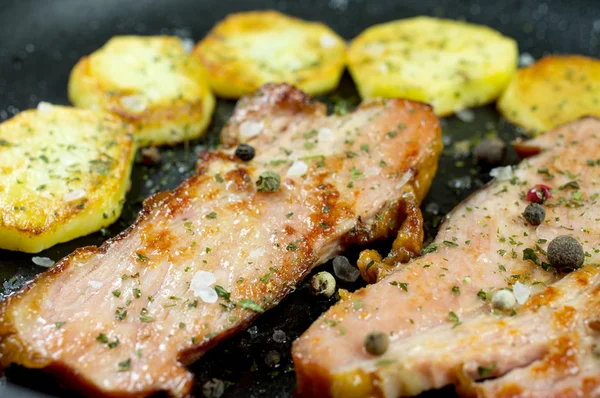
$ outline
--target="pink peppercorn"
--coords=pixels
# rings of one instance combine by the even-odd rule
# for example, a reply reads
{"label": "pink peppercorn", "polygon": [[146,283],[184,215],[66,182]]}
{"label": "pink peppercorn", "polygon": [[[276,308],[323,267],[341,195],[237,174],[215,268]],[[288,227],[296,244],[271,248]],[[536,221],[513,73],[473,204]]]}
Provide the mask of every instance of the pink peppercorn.
{"label": "pink peppercorn", "polygon": [[542,203],[546,200],[552,197],[551,189],[548,185],[537,184],[527,192],[526,198],[529,202],[538,203]]}

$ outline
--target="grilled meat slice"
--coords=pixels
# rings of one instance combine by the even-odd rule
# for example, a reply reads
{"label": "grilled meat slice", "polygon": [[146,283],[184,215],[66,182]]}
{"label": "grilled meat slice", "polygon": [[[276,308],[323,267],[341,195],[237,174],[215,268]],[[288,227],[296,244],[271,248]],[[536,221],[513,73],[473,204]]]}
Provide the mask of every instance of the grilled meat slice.
{"label": "grilled meat slice", "polygon": [[[469,339],[477,335],[464,320],[487,313],[482,322],[506,322],[506,317],[497,318],[490,305],[491,294],[503,288],[512,289],[518,281],[520,289],[535,291],[558,280],[561,275],[545,268],[547,246],[555,236],[567,234],[576,237],[586,251],[586,264],[600,261],[600,211],[596,203],[600,192],[600,167],[594,162],[600,152],[600,120],[588,118],[562,127],[518,146],[518,152],[536,156],[526,159],[515,170],[501,169],[496,180],[470,197],[448,215],[432,245],[425,250],[426,254],[375,284],[351,294],[342,295],[342,300],[331,308],[294,343],[293,352],[300,396],[340,396],[405,396],[459,382],[461,366],[486,369],[493,364],[499,373],[526,364],[543,353],[546,347],[533,337],[519,340],[517,336],[502,342],[507,350],[511,343],[526,345],[517,355],[499,351],[501,345],[485,347],[486,340],[499,340],[504,332],[488,327],[486,334],[477,337],[482,344],[471,350]],[[526,192],[537,183],[553,187],[552,197],[544,203],[547,218],[539,227],[529,225],[522,215],[527,204]],[[375,357],[365,351],[363,342],[370,331],[380,331],[390,335],[389,348],[383,356]],[[541,316],[530,322],[520,314],[524,309],[517,307],[513,325],[524,335],[533,336],[547,332]],[[368,250],[361,255],[361,261],[366,261],[371,254]],[[494,356],[500,357],[504,363],[491,362]],[[558,362],[547,366],[561,367]],[[526,381],[522,386],[527,391]]]}
{"label": "grilled meat slice", "polygon": [[[428,105],[402,100],[375,101],[364,104],[348,115],[327,117],[324,104],[310,102],[307,96],[287,85],[267,85],[256,95],[242,99],[222,134],[228,147],[200,154],[197,175],[182,183],[177,189],[156,195],[145,202],[144,209],[132,227],[99,247],[78,249],[17,294],[4,301],[0,309],[0,351],[2,364],[16,363],[53,372],[66,383],[89,395],[141,397],[162,390],[175,397],[189,396],[193,377],[184,367],[222,339],[244,328],[260,313],[273,306],[314,267],[326,261],[353,242],[365,242],[389,236],[403,224],[411,200],[418,202],[425,195],[434,176],[441,147],[439,123]],[[254,147],[257,155],[249,163],[236,158],[232,146],[242,141]],[[255,183],[266,170],[278,173],[282,184],[274,193],[273,179]]]}

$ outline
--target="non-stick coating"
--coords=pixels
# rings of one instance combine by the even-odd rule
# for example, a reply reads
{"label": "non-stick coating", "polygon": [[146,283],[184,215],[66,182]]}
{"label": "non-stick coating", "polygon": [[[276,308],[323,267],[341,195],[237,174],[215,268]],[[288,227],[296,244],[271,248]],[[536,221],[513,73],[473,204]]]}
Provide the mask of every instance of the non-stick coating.
{"label": "non-stick coating", "polygon": [[[185,0],[2,0],[0,15],[0,121],[11,117],[19,111],[34,107],[42,100],[67,105],[66,88],[69,72],[78,59],[100,47],[112,36],[126,34],[173,34],[198,40],[220,19],[229,13],[243,10],[272,8],[307,19],[323,21],[348,40],[370,25],[404,17],[428,15],[461,19],[491,26],[518,40],[521,53],[528,53],[537,59],[547,53],[575,53],[598,57],[600,53],[600,0],[545,1],[520,0],[474,1],[410,0],[403,1],[347,0],[310,1],[305,0],[269,1]],[[202,396],[202,384],[214,376],[225,382],[227,397],[290,397],[296,384],[289,352],[291,341],[300,335],[335,300],[323,301],[311,297],[304,283],[277,307],[262,316],[253,327],[215,348],[190,368],[196,375],[196,396]],[[462,199],[489,179],[487,171],[475,168],[470,157],[461,160],[452,149],[453,142],[471,140],[494,131],[508,143],[520,133],[499,117],[492,105],[475,110],[475,121],[467,123],[453,117],[443,121],[446,148],[432,191],[424,204],[428,235],[432,235],[439,219]],[[218,132],[231,113],[233,102],[219,101],[213,124],[204,139],[163,152],[163,165],[158,167],[135,166],[132,187],[122,219],[106,231],[57,246],[41,254],[57,260],[77,247],[100,243],[109,235],[116,234],[130,223],[142,200],[153,192],[175,186],[192,172],[196,151],[202,146],[215,146],[218,142]],[[59,387],[52,379],[41,372],[10,368],[4,381],[0,385],[0,397],[28,397],[32,395],[9,388],[15,384],[56,396],[78,396]],[[0,251],[0,277],[3,281],[2,294],[10,293],[44,269],[32,264],[30,255]],[[337,94],[354,102],[358,99],[351,80],[345,75]],[[272,351],[279,353],[281,360],[277,366],[267,366],[265,358]],[[284,343],[272,340],[273,330],[282,330],[287,335]],[[342,284],[344,288],[355,289],[361,285]],[[384,251],[390,246],[384,243],[376,246]],[[512,152],[507,162],[515,162]],[[356,249],[348,257],[356,258]]]}

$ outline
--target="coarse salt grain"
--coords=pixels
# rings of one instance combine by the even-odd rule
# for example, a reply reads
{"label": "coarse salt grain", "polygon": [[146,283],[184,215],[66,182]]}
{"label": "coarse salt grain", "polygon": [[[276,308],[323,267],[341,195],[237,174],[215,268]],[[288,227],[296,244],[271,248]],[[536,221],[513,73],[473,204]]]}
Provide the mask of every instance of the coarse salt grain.
{"label": "coarse salt grain", "polygon": [[319,39],[321,47],[326,48],[331,48],[335,46],[336,45],[336,41],[335,37],[330,34],[322,34]]}
{"label": "coarse salt grain", "polygon": [[456,116],[462,121],[466,123],[470,123],[474,121],[475,117],[475,116],[474,112],[470,109],[464,109],[456,112]]}
{"label": "coarse salt grain", "polygon": [[511,179],[513,175],[513,170],[511,166],[508,166],[504,167],[498,167],[491,170],[489,174],[490,176],[495,178],[499,181],[505,181]]}
{"label": "coarse salt grain", "polygon": [[185,38],[181,39],[182,46],[184,50],[187,54],[191,54],[195,45],[195,43],[193,39],[189,38]]}
{"label": "coarse salt grain", "polygon": [[144,111],[147,107],[147,106],[143,98],[137,95],[131,95],[125,96],[120,98],[120,102],[123,107],[127,110],[134,113],[140,113]]}
{"label": "coarse salt grain", "polygon": [[33,263],[39,266],[45,267],[47,268],[52,266],[56,263],[51,259],[47,257],[45,257],[33,256],[32,261]]}
{"label": "coarse salt grain", "polygon": [[530,287],[517,281],[514,285],[513,288],[513,293],[517,302],[521,305],[525,303],[529,297],[529,296],[531,292]]}
{"label": "coarse salt grain", "polygon": [[334,138],[331,128],[327,128],[323,127],[325,128],[320,128],[318,131],[318,141],[321,142],[331,142],[335,139]]}
{"label": "coarse salt grain", "polygon": [[305,162],[301,161],[294,161],[292,165],[290,167],[287,172],[287,176],[300,176],[305,175],[308,169],[308,165]]}
{"label": "coarse salt grain", "polygon": [[560,231],[555,228],[552,227],[545,224],[540,224],[536,229],[536,234],[538,238],[547,240],[548,241],[552,240],[560,234]]}
{"label": "coarse salt grain", "polygon": [[252,138],[258,136],[262,131],[264,127],[264,123],[262,122],[249,121],[245,121],[240,124],[239,129],[240,137],[244,139]]}
{"label": "coarse salt grain", "polygon": [[213,273],[205,271],[197,271],[194,275],[190,284],[190,288],[193,292],[195,296],[199,296],[204,302],[209,303],[215,303],[218,298],[216,291],[210,286],[216,282],[216,278]]}
{"label": "coarse salt grain", "polygon": [[40,113],[47,114],[52,112],[54,108],[54,106],[50,103],[42,101],[43,102],[39,102],[37,109]]}
{"label": "coarse salt grain", "polygon": [[519,56],[518,63],[519,66],[528,66],[534,63],[535,63],[535,59],[530,53],[524,52],[526,53],[523,53]]}
{"label": "coarse salt grain", "polygon": [[400,188],[404,186],[412,177],[412,172],[410,171],[408,171],[404,173],[404,174],[401,178],[396,185],[396,188]]}
{"label": "coarse salt grain", "polygon": [[104,284],[100,281],[90,280],[88,281],[88,285],[94,289],[100,289],[103,285]]}
{"label": "coarse salt grain", "polygon": [[79,189],[74,191],[66,193],[63,198],[65,202],[71,202],[82,198],[86,196],[86,191],[82,189]]}

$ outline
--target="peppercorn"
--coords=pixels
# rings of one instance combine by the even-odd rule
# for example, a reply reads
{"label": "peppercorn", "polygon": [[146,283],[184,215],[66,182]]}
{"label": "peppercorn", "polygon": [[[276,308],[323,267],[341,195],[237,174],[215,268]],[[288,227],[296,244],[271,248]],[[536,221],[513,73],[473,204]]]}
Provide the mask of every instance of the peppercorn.
{"label": "peppercorn", "polygon": [[554,268],[561,272],[569,272],[580,268],[584,262],[584,250],[578,241],[573,237],[566,235],[561,235],[553,239],[548,246],[547,254],[548,260]]}
{"label": "peppercorn", "polygon": [[239,144],[235,151],[235,156],[239,158],[240,160],[244,161],[248,161],[252,160],[255,156],[255,150],[252,146],[245,144]]}
{"label": "peppercorn", "polygon": [[494,167],[502,164],[506,156],[507,151],[505,143],[497,137],[485,138],[473,149],[473,153],[476,163],[481,166],[488,167]]}
{"label": "peppercorn", "polygon": [[385,333],[381,332],[371,332],[365,337],[364,344],[365,348],[367,352],[373,355],[379,356],[385,353],[388,347],[389,343],[389,338]]}
{"label": "peppercorn", "polygon": [[492,307],[497,310],[506,311],[513,309],[515,305],[516,301],[514,295],[510,290],[506,289],[501,289],[494,294],[491,301]]}
{"label": "peppercorn", "polygon": [[544,203],[548,199],[552,197],[551,190],[549,186],[541,184],[537,184],[526,193],[526,198],[529,202],[538,203]]}
{"label": "peppercorn", "polygon": [[312,277],[310,282],[311,292],[315,295],[321,295],[327,297],[331,297],[335,292],[336,286],[336,282],[333,276],[329,272],[323,271],[316,274]]}
{"label": "peppercorn", "polygon": [[280,175],[272,171],[266,171],[261,174],[256,182],[258,192],[275,192],[279,189],[280,185]]}
{"label": "peppercorn", "polygon": [[531,225],[539,225],[544,221],[546,213],[543,207],[537,203],[530,203],[526,208],[522,215]]}

